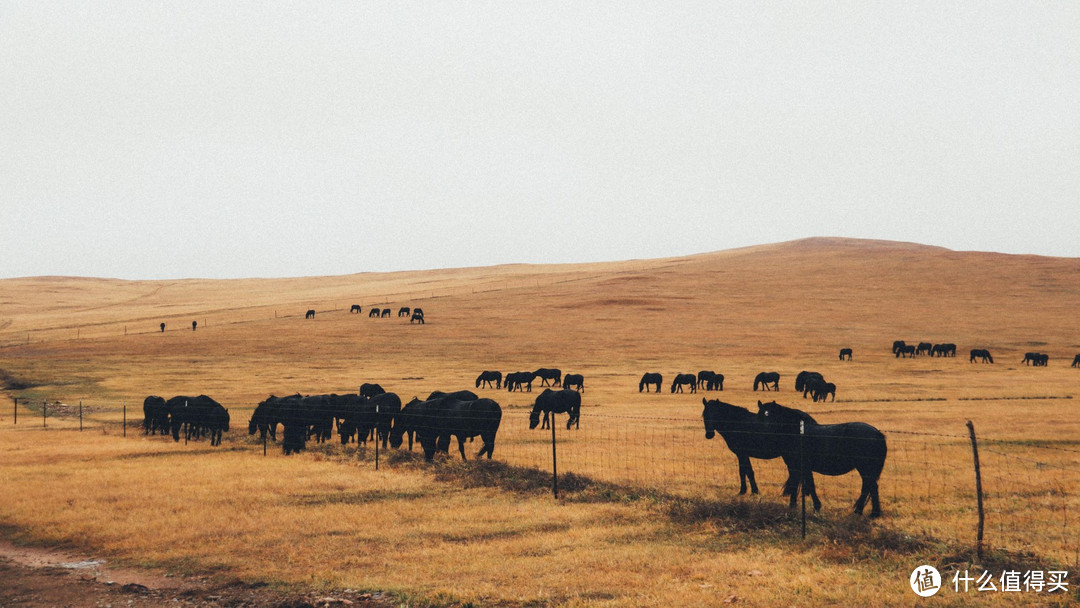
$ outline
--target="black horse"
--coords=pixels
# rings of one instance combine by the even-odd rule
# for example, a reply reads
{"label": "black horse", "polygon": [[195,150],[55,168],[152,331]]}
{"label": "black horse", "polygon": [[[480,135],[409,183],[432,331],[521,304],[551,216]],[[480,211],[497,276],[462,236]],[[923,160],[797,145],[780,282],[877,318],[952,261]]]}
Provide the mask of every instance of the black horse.
{"label": "black horse", "polygon": [[699,387],[704,387],[705,391],[723,390],[724,375],[710,370],[703,370],[698,372],[697,381]]}
{"label": "black horse", "polygon": [[898,356],[898,351],[906,347],[906,342],[903,340],[897,340],[893,342],[892,349],[893,354]]}
{"label": "black horse", "polygon": [[359,394],[366,397],[373,397],[382,394],[386,392],[381,385],[374,383],[362,383],[359,388]]}
{"label": "black horse", "polygon": [[818,372],[802,370],[796,377],[795,382],[795,390],[803,392],[804,399],[810,391],[809,387],[807,385],[808,381],[816,379],[817,380],[824,381],[822,374]]}
{"label": "black horse", "polygon": [[[821,503],[816,497],[813,472],[833,476],[842,475],[854,470],[858,471],[862,480],[861,492],[854,506],[854,513],[862,514],[867,498],[872,502],[871,518],[881,516],[878,482],[883,469],[887,453],[886,436],[873,426],[858,421],[836,424],[819,424],[805,412],[785,407],[773,402],[763,404],[759,402],[758,418],[770,432],[775,434],[786,463],[794,464],[799,472],[798,482],[803,486],[803,491],[812,496],[815,510],[820,510]],[[795,507],[796,493],[792,492],[789,506]]]}
{"label": "black horse", "polygon": [[[759,494],[750,458],[773,459],[783,455],[777,440],[777,435],[769,433],[756,414],[744,408],[715,400],[709,401],[703,398],[704,409],[702,414],[705,426],[706,438],[711,440],[718,431],[730,450],[737,456],[740,481],[740,495],[746,494],[748,480],[752,494]],[[784,485],[783,495],[789,495],[796,491],[798,484],[798,468],[784,461],[788,466],[789,475]]]}
{"label": "black horse", "polygon": [[831,400],[835,402],[836,386],[834,383],[814,380],[810,391],[812,399],[815,403],[819,401],[824,402],[827,396],[831,396]]}
{"label": "black horse", "polygon": [[[779,391],[779,386],[780,374],[776,372],[761,372],[755,377],[753,389],[754,391],[758,390],[760,385],[765,391],[772,390]],[[771,390],[768,385],[773,385]]]}
{"label": "black horse", "polygon": [[1080,354],[1077,354],[1074,358],[1071,367],[1080,367]]}
{"label": "black horse", "polygon": [[540,413],[544,412],[543,426],[540,428],[548,428],[550,413],[552,416],[556,413],[568,413],[567,430],[573,425],[580,429],[580,418],[581,396],[577,391],[565,388],[559,391],[554,391],[548,387],[536,399],[529,417],[529,429],[535,429],[540,422]]}
{"label": "black horse", "polygon": [[154,435],[159,433],[164,436],[170,431],[169,410],[164,398],[157,396],[149,396],[144,399],[143,407],[144,415],[143,429],[144,427],[144,434]]}
{"label": "black horse", "polygon": [[663,378],[660,373],[645,373],[642,377],[639,383],[639,393],[643,391],[649,392],[649,385],[655,385],[657,393],[661,392],[661,389]]}
{"label": "black horse", "polygon": [[425,319],[423,313],[420,309],[415,309],[410,317],[410,324],[414,323],[425,324]]}
{"label": "black horse", "polygon": [[165,332],[166,325],[163,321],[161,324],[160,322],[160,330],[161,332]]}
{"label": "black horse", "polygon": [[500,371],[491,371],[485,370],[477,377],[475,387],[480,388],[482,384],[491,389],[491,383],[494,382],[496,389],[502,389],[502,380],[503,376]]}
{"label": "black horse", "polygon": [[390,442],[392,447],[400,447],[404,432],[414,432],[424,451],[426,461],[432,461],[436,450],[448,453],[451,437],[457,437],[461,456],[465,461],[464,440],[480,435],[483,445],[476,458],[482,457],[486,453],[489,459],[492,457],[495,440],[502,414],[500,405],[491,399],[461,401],[446,397],[440,397],[435,399],[424,401],[415,398],[403,407],[398,417],[402,424],[395,423]]}
{"label": "black horse", "polygon": [[211,446],[221,445],[222,433],[229,430],[230,417],[227,409],[211,398],[205,395],[195,397],[179,396],[169,399],[166,403],[169,412],[170,430],[175,441],[179,441],[179,434],[182,429],[185,434],[185,440],[197,439],[206,434],[210,435]]}
{"label": "black horse", "polygon": [[410,308],[408,307],[400,307],[398,311],[398,317],[406,317],[410,316],[411,312]]}
{"label": "black horse", "polygon": [[852,360],[853,350],[850,348],[842,348],[839,353],[839,360]]}
{"label": "black horse", "polygon": [[308,309],[305,315],[305,319],[310,319],[315,318],[316,312],[314,309]]}
{"label": "black horse", "polygon": [[[561,386],[562,380],[562,374],[561,370],[554,368],[541,368],[533,372],[537,378],[541,378],[541,386]],[[548,384],[549,380],[552,384]]]}
{"label": "black horse", "polygon": [[563,377],[563,387],[566,388],[576,387],[579,392],[584,392],[584,379],[582,374],[565,374]]}
{"label": "black horse", "polygon": [[916,345],[904,345],[894,351],[896,358],[905,358],[914,357],[916,353]]}
{"label": "black horse", "polygon": [[970,358],[969,362],[974,363],[978,358],[983,363],[988,363],[993,364],[993,359],[990,353],[987,349],[972,349],[970,352]]}
{"label": "black horse", "polygon": [[670,389],[671,393],[681,392],[682,394],[684,385],[689,385],[691,393],[696,393],[697,389],[697,377],[693,374],[677,374],[672,383]]}
{"label": "black horse", "polygon": [[372,308],[369,312],[369,318],[379,318],[381,313],[381,309],[379,308]]}
{"label": "black horse", "polygon": [[350,314],[360,314],[361,312],[361,306],[357,304],[353,304],[350,309]]}
{"label": "black horse", "polygon": [[385,308],[381,310],[381,314],[380,317],[383,318],[389,318],[391,314],[391,309],[389,308]]}
{"label": "black horse", "polygon": [[522,392],[524,388],[527,392],[531,392],[532,384],[536,377],[533,372],[515,372],[509,373],[505,376],[504,386],[508,392],[516,391]]}
{"label": "black horse", "polygon": [[920,342],[917,346],[914,354],[918,356],[927,355],[931,355],[933,345],[928,342]]}

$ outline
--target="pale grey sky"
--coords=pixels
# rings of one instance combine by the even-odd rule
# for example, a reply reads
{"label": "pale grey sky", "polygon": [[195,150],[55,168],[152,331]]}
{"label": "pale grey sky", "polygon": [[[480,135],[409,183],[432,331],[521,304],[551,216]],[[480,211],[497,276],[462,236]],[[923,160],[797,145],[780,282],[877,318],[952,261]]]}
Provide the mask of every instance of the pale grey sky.
{"label": "pale grey sky", "polygon": [[62,275],[130,278],[293,276],[533,262],[579,262],[672,256],[815,236],[842,236],[901,240],[965,249],[1080,257],[1080,2],[536,2],[35,2],[0,1],[0,277]]}

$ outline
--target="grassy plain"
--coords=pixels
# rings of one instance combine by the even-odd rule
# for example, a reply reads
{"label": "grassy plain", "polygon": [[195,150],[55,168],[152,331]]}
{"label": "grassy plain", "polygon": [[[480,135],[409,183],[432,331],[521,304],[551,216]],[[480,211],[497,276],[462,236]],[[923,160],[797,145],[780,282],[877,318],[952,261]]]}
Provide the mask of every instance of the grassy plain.
{"label": "grassy plain", "polygon": [[[1080,260],[954,251],[902,243],[837,239],[809,240],[672,259],[557,266],[512,266],[294,279],[149,281],[37,278],[0,281],[0,382],[22,405],[17,426],[10,410],[0,411],[0,531],[11,539],[91,550],[132,565],[290,586],[347,587],[390,591],[404,604],[599,605],[911,605],[908,574],[924,562],[943,570],[1070,569],[1080,562],[1080,425],[1075,412],[1080,370],[1068,367],[1080,347]],[[269,394],[351,392],[362,382],[377,382],[406,399],[435,390],[470,388],[481,369],[513,371],[554,366],[586,376],[581,430],[559,429],[559,473],[573,473],[557,501],[546,488],[551,436],[526,429],[532,395],[484,390],[505,408],[493,464],[425,463],[406,455],[384,454],[376,472],[373,451],[327,445],[288,459],[272,446],[268,455],[244,432],[251,407]],[[825,510],[810,518],[806,541],[778,494],[785,473],[778,462],[754,461],[763,494],[738,499],[736,463],[720,439],[705,441],[700,416],[703,395],[753,409],[763,397],[810,411],[822,422],[862,420],[886,431],[890,452],[881,484],[885,517],[871,523],[847,514],[859,488],[856,474],[818,480]],[[123,404],[133,419],[144,395],[209,394],[230,408],[234,425],[221,449],[120,432]],[[638,393],[638,379],[645,370],[673,374],[713,369],[727,376],[723,393]],[[980,437],[987,513],[986,558],[974,559],[976,511],[968,419]],[[1075,594],[953,593],[950,585],[934,600],[946,604],[1075,602]],[[957,343],[956,359],[895,359],[889,349],[893,339]],[[817,369],[838,386],[836,403],[813,404],[792,390],[794,374]],[[783,375],[779,394],[751,391],[755,373],[776,370]],[[421,327],[396,316],[398,306],[423,306],[429,322]],[[1050,354],[1050,366],[1036,369],[1019,363],[1027,350]],[[970,348],[989,348],[995,365],[968,363]],[[368,319],[370,306],[392,307],[391,319]],[[42,430],[41,401],[58,405]],[[86,413],[82,433],[73,412],[81,401]],[[854,361],[838,361],[841,346],[854,349]]]}

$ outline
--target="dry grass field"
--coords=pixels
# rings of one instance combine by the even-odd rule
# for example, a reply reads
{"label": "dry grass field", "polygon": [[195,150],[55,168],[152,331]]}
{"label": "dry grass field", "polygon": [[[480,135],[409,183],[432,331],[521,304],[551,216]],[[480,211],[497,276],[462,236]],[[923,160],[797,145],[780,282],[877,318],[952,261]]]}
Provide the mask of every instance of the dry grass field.
{"label": "dry grass field", "polygon": [[[924,562],[944,573],[1070,570],[1070,593],[953,591],[951,581],[932,601],[942,604],[1075,604],[1080,560],[1080,370],[1069,366],[1080,349],[1080,260],[954,251],[906,243],[820,238],[680,258],[579,265],[498,267],[289,279],[142,281],[34,277],[0,281],[0,376],[7,398],[0,407],[0,538],[103,555],[126,566],[296,588],[381,590],[402,605],[608,606],[741,605],[913,605],[908,575]],[[415,454],[383,453],[376,471],[374,449],[329,443],[289,457],[246,434],[251,408],[270,394],[355,392],[361,382],[376,382],[406,399],[438,390],[471,389],[480,370],[516,371],[552,367],[585,375],[581,429],[557,428],[560,498],[550,493],[551,435],[527,428],[534,394],[478,390],[502,404],[504,415],[492,463],[452,458],[427,464]],[[881,482],[884,516],[872,522],[850,514],[859,476],[817,477],[824,510],[808,517],[806,538],[778,490],[786,474],[780,461],[753,461],[762,494],[738,498],[737,462],[720,438],[706,441],[701,420],[702,396],[751,408],[762,398],[807,410],[821,422],[864,421],[885,432],[890,450]],[[233,424],[221,447],[145,436],[121,420],[140,422],[142,397],[208,394],[230,409]],[[978,433],[986,510],[985,557],[975,558],[977,511],[968,419]],[[667,385],[676,372],[723,372],[724,392],[671,394]],[[835,402],[813,403],[794,391],[793,379],[800,370],[816,370],[838,386]],[[896,340],[957,343],[957,358],[896,359],[889,347]],[[781,373],[779,393],[750,390],[758,371]],[[662,393],[638,393],[638,379],[646,370],[666,377]],[[423,306],[428,323],[419,326],[395,315],[399,306]],[[1028,350],[1050,355],[1046,368],[1020,364]],[[994,365],[968,362],[971,348],[989,348]],[[371,306],[392,307],[391,319],[368,318]],[[842,346],[854,349],[853,361],[837,360]]]}

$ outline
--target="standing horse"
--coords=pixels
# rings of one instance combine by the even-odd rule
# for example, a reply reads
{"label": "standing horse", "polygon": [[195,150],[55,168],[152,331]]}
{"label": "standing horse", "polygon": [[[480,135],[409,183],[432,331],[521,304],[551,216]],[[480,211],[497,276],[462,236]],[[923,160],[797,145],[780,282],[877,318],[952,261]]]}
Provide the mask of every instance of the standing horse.
{"label": "standing horse", "polygon": [[361,312],[361,306],[357,304],[353,304],[350,309],[350,314],[360,314]]}
{"label": "standing horse", "polygon": [[1074,358],[1073,363],[1072,361],[1071,367],[1080,367],[1080,354],[1077,354]]}
{"label": "standing horse", "polygon": [[581,396],[577,391],[565,388],[559,391],[554,391],[548,387],[536,399],[529,418],[530,429],[535,429],[540,422],[540,413],[544,412],[543,426],[540,428],[548,428],[550,413],[553,426],[553,414],[558,413],[568,413],[567,430],[573,425],[580,429],[580,418]]}
{"label": "standing horse", "polygon": [[649,392],[649,386],[655,384],[657,393],[661,392],[661,386],[664,379],[660,373],[645,373],[642,377],[639,383],[639,393],[643,391]]}
{"label": "standing horse", "polygon": [[311,319],[315,318],[316,312],[314,309],[311,309],[307,310],[305,315],[305,319]]}
{"label": "standing horse", "polygon": [[480,388],[482,384],[488,388],[491,388],[491,383],[494,382],[496,389],[502,389],[502,380],[503,376],[500,371],[492,371],[484,370],[477,378],[475,387]]}
{"label": "standing horse", "polygon": [[976,359],[980,359],[982,363],[988,363],[993,364],[993,359],[990,353],[987,349],[972,349],[970,352],[970,358],[969,362],[974,363]]}
{"label": "standing horse", "polygon": [[541,386],[549,386],[548,382],[551,382],[550,386],[560,386],[561,382],[562,374],[561,370],[553,368],[541,368],[533,372],[535,376],[541,379]]}
{"label": "standing horse", "polygon": [[407,317],[411,315],[411,311],[409,307],[400,307],[398,313],[398,317]]}
{"label": "standing horse", "polygon": [[853,350],[850,348],[841,348],[839,355],[839,360],[845,360],[845,359],[850,361],[852,358]]}
{"label": "standing horse", "polygon": [[[814,472],[832,476],[842,475],[856,469],[862,480],[861,492],[854,505],[854,512],[861,515],[868,498],[872,503],[871,517],[881,516],[878,482],[883,469],[887,453],[886,436],[873,426],[858,421],[836,424],[818,424],[807,414],[799,410],[785,407],[773,402],[763,404],[759,402],[758,418],[770,432],[775,433],[785,461],[796,465],[803,491],[813,496],[814,510],[820,510],[821,505],[816,496],[813,476]],[[796,503],[796,493],[792,492],[790,502],[792,508]]]}
{"label": "standing horse", "polygon": [[670,390],[672,394],[676,392],[683,393],[683,385],[690,385],[690,393],[696,393],[697,387],[697,379],[695,375],[691,374],[677,374],[671,385]]}
{"label": "standing horse", "polygon": [[563,387],[566,388],[576,387],[579,392],[584,392],[584,379],[582,374],[565,374],[563,378]]}
{"label": "standing horse", "polygon": [[[755,377],[753,389],[756,392],[759,388],[759,384],[765,391],[772,390],[779,391],[779,386],[780,374],[777,372],[761,372]],[[771,383],[772,389],[768,388]]]}
{"label": "standing horse", "polygon": [[710,370],[703,370],[698,373],[697,379],[699,387],[704,387],[704,390],[709,391],[718,390],[722,391],[724,377],[723,375]]}
{"label": "standing horse", "polygon": [[795,383],[795,390],[803,392],[804,399],[810,391],[808,384],[811,380],[816,380],[825,381],[821,373],[817,372],[803,370],[796,376]]}
{"label": "standing horse", "polygon": [[[703,417],[707,439],[712,439],[718,431],[730,450],[737,456],[740,481],[740,495],[746,494],[748,480],[752,494],[759,494],[750,458],[767,459],[774,459],[783,455],[777,441],[777,435],[769,433],[756,414],[744,408],[716,400],[708,401],[703,398]],[[796,491],[798,484],[798,471],[796,463],[789,464],[785,461],[788,466],[789,475],[784,485],[783,495],[787,496]]]}

